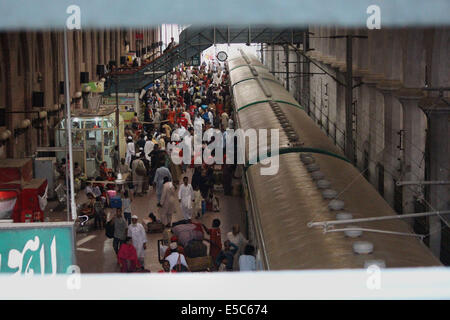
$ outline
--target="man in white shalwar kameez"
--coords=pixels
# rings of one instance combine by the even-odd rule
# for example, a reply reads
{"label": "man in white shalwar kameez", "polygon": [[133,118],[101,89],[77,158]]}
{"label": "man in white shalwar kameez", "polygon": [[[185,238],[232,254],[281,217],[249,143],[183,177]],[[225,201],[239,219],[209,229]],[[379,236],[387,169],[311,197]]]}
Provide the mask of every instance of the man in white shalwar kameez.
{"label": "man in white shalwar kameez", "polygon": [[125,161],[128,166],[130,165],[132,157],[133,156],[135,155],[135,145],[131,136],[129,136],[127,140],[126,156]]}
{"label": "man in white shalwar kameez", "polygon": [[184,177],[183,179],[183,183],[180,187],[179,191],[178,196],[181,206],[181,210],[185,220],[187,220],[191,219],[192,215],[192,204],[194,200],[194,193],[191,184],[188,184],[188,177]]}
{"label": "man in white shalwar kameez", "polygon": [[149,155],[151,151],[153,151],[154,146],[154,142],[152,140],[151,134],[148,134],[147,139],[147,140],[144,146],[144,151],[145,157],[151,164],[151,159]]}
{"label": "man in white shalwar kameez", "polygon": [[136,215],[132,215],[132,222],[128,227],[128,236],[132,238],[132,243],[136,250],[138,259],[140,264],[144,267],[144,260],[147,240],[146,235],[145,229],[141,223],[138,223],[138,218]]}
{"label": "man in white shalwar kameez", "polygon": [[217,85],[220,85],[222,81],[222,75],[217,72],[213,74],[213,83]]}

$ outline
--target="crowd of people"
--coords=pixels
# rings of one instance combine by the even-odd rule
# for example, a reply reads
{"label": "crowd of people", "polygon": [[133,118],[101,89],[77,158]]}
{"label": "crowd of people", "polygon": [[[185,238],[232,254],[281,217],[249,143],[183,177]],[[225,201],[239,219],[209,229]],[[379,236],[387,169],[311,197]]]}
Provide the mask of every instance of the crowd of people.
{"label": "crowd of people", "polygon": [[[182,143],[194,139],[194,128],[201,128],[202,140],[202,151],[215,141],[215,137],[204,138],[204,132],[211,128],[221,130],[223,141],[222,145],[225,150],[226,129],[234,127],[227,69],[219,64],[213,63],[208,66],[204,63],[199,67],[188,67],[181,65],[165,76],[164,80],[158,81],[142,95],[142,116],[140,121],[138,113],[125,128],[126,158],[119,159],[119,152],[112,153],[113,168],[100,168],[102,180],[110,176],[117,177],[119,173],[125,180],[124,184],[113,186],[120,196],[120,203],[112,220],[106,224],[103,213],[96,218],[96,227],[101,228],[108,224],[114,226],[111,235],[122,273],[143,269],[146,244],[145,228],[138,221],[137,215],[132,215],[131,203],[135,197],[141,197],[155,190],[159,219],[151,212],[150,217],[151,224],[161,224],[166,236],[160,248],[162,267],[161,272],[176,272],[191,271],[195,268],[189,265],[190,259],[208,256],[212,262],[209,271],[256,270],[253,246],[247,242],[236,224],[228,235],[226,241],[222,242],[219,218],[215,219],[209,228],[198,221],[208,211],[220,211],[220,203],[214,185],[221,184],[225,195],[232,195],[232,181],[236,168],[236,164],[208,164],[204,161],[197,163],[194,159],[199,155],[194,152],[188,162],[184,157],[181,164],[175,164],[170,157],[175,147],[182,156]],[[108,205],[108,190],[94,190],[89,184],[87,192],[93,209],[98,199],[104,195],[104,204]],[[179,206],[184,220],[173,222],[171,218]],[[205,242],[209,243],[209,255]],[[188,172],[193,171],[190,178]],[[102,189],[100,185],[94,187]]]}

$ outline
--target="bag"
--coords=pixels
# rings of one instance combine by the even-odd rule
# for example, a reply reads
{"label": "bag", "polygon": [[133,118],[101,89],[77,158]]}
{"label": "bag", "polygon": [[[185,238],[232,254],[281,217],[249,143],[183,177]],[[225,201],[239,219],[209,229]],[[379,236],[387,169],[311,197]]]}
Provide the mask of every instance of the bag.
{"label": "bag", "polygon": [[154,222],[152,223],[148,223],[147,226],[147,232],[150,233],[161,233],[163,232],[165,227],[163,223],[158,222]]}
{"label": "bag", "polygon": [[141,159],[140,162],[139,160],[135,171],[137,175],[141,176],[145,176],[147,172],[147,171],[144,164],[143,163]]}
{"label": "bag", "polygon": [[110,221],[106,223],[105,228],[105,235],[109,238],[114,238],[114,224],[112,220],[110,220]]}
{"label": "bag", "polygon": [[108,190],[107,193],[109,198],[112,198],[116,196],[117,194],[118,193],[114,190]]}
{"label": "bag", "polygon": [[184,248],[184,253],[189,266],[192,272],[193,266],[192,268],[191,264],[188,259],[193,259],[207,256],[207,246],[200,240],[191,240]]}
{"label": "bag", "polygon": [[122,201],[120,197],[117,196],[110,199],[110,207],[113,208],[122,208]]}
{"label": "bag", "polygon": [[207,271],[212,268],[212,260],[211,256],[205,256],[201,257],[191,258],[186,258],[188,264],[191,272],[198,272]]}
{"label": "bag", "polygon": [[187,267],[180,263],[181,259],[181,254],[179,254],[178,260],[176,266],[175,264],[173,268],[171,269],[174,270],[177,272],[187,272],[189,271]]}

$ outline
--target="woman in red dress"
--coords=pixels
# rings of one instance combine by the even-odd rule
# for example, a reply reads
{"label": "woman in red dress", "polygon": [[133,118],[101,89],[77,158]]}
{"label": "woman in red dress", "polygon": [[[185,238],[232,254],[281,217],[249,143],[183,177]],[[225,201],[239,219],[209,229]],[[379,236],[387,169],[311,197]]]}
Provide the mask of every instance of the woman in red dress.
{"label": "woman in red dress", "polygon": [[168,115],[168,119],[171,124],[174,124],[175,120],[176,111],[172,108],[169,112]]}
{"label": "woman in red dress", "polygon": [[139,263],[136,250],[131,241],[132,239],[131,237],[127,237],[126,242],[121,245],[120,248],[118,252],[118,260],[120,267],[121,272],[133,272],[137,271],[137,269],[141,267]]}

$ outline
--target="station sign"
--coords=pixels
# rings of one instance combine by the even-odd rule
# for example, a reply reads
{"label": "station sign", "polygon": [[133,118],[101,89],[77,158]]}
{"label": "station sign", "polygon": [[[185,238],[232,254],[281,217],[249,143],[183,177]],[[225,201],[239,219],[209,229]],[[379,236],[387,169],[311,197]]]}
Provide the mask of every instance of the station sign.
{"label": "station sign", "polygon": [[31,275],[60,274],[67,273],[70,268],[75,265],[75,254],[74,231],[73,222],[47,222],[43,223],[0,223],[0,273],[23,275]]}

